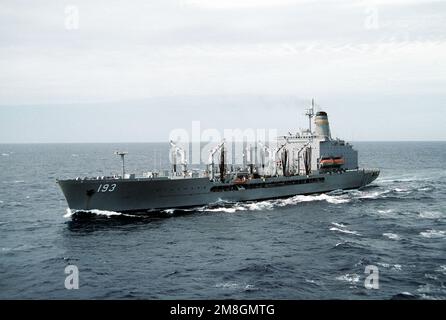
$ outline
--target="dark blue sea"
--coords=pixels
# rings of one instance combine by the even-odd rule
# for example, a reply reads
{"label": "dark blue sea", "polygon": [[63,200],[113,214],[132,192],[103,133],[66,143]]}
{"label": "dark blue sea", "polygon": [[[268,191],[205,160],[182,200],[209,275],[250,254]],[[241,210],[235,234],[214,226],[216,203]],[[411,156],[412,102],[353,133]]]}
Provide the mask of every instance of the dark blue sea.
{"label": "dark blue sea", "polygon": [[[100,212],[81,215],[71,215],[56,182],[56,178],[106,175],[120,172],[120,160],[112,153],[117,149],[128,150],[127,169],[138,173],[151,170],[162,153],[161,166],[167,167],[168,144],[38,144],[0,145],[0,299],[113,299],[387,299],[398,298],[421,299],[446,299],[446,142],[363,142],[354,144],[360,153],[361,166],[382,169],[381,177],[370,186],[361,190],[249,203],[239,203],[201,208],[187,212],[168,211],[154,217],[138,217],[108,212]],[[79,271],[79,290],[65,289],[65,267],[75,264]],[[365,267],[372,265],[379,269],[379,290],[365,289]]]}

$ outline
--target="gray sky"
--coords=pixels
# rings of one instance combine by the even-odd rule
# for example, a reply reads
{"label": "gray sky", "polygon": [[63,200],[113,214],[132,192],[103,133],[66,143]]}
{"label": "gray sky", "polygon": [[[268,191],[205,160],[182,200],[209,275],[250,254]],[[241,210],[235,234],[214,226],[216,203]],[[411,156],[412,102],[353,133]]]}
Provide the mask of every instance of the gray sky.
{"label": "gray sky", "polygon": [[334,134],[350,140],[446,140],[446,41],[446,1],[398,0],[363,1],[247,0],[135,0],[131,1],[45,0],[2,0],[0,4],[0,142],[86,142],[165,141],[173,128],[190,128],[192,120],[201,120],[203,128],[276,128],[281,132],[294,131],[305,125],[304,108],[313,97],[329,113]]}

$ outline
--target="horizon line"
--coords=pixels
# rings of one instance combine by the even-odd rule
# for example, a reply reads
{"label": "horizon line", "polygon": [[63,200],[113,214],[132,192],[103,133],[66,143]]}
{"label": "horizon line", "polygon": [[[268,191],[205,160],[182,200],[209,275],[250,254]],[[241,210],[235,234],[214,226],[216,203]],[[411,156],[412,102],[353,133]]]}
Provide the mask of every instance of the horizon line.
{"label": "horizon line", "polygon": [[[125,141],[103,142],[98,141],[94,142],[0,142],[0,145],[14,145],[37,144],[136,144],[157,143],[164,143],[168,144],[168,141]],[[424,142],[446,142],[446,138],[445,140],[349,140],[351,141],[344,140],[347,142],[353,143],[360,142],[358,143],[367,142]],[[214,142],[212,141],[191,141],[188,143],[196,143],[198,142],[205,143]]]}

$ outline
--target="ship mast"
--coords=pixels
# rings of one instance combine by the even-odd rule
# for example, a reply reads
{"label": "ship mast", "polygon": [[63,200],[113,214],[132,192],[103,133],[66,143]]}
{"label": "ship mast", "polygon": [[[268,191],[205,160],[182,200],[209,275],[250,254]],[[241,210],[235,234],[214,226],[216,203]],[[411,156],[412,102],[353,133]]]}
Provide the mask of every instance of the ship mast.
{"label": "ship mast", "polygon": [[309,132],[311,136],[312,134],[312,120],[314,116],[314,108],[315,106],[314,99],[313,97],[311,108],[307,109],[306,116],[310,117],[309,118]]}
{"label": "ship mast", "polygon": [[119,155],[121,157],[122,163],[122,177],[124,180],[125,176],[125,155],[129,154],[128,153],[128,152],[115,151],[115,155]]}

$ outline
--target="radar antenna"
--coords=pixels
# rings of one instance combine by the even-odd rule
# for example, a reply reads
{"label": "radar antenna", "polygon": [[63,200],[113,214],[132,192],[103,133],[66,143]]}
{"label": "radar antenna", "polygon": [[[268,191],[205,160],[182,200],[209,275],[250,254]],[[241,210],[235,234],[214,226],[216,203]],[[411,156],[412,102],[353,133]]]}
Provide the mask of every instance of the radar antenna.
{"label": "radar antenna", "polygon": [[311,108],[307,109],[306,116],[310,117],[309,118],[309,131],[312,136],[312,120],[315,114],[314,109],[315,105],[314,101],[314,97],[312,100]]}
{"label": "radar antenna", "polygon": [[122,163],[122,177],[124,180],[125,176],[125,155],[129,154],[127,153],[129,152],[115,151],[115,155],[119,155],[121,157]]}

